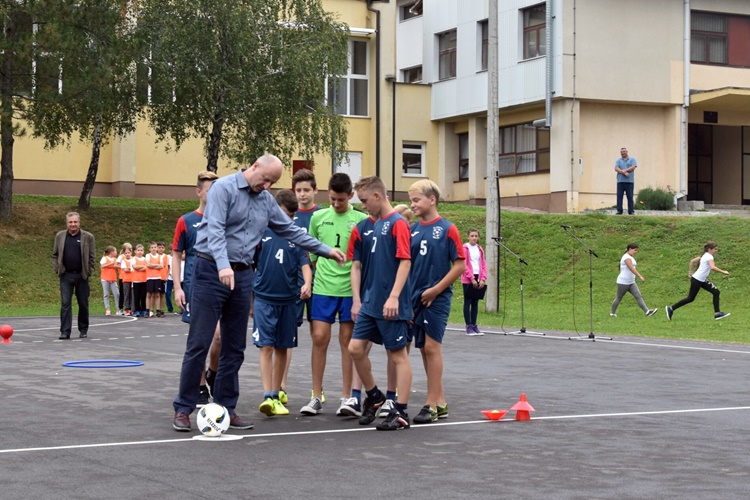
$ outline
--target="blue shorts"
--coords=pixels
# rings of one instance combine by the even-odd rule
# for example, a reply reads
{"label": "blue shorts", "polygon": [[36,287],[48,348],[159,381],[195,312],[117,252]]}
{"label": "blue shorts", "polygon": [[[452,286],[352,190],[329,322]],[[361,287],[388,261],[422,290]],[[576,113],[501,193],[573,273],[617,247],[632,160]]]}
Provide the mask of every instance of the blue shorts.
{"label": "blue shorts", "polygon": [[370,316],[368,314],[360,312],[355,323],[352,339],[368,340],[385,346],[386,350],[392,351],[407,347],[409,342],[408,327],[406,320],[387,320]]}
{"label": "blue shorts", "polygon": [[423,307],[420,303],[420,308],[414,308],[416,315],[412,326],[411,324],[410,341],[412,337],[415,341],[415,347],[419,348],[423,348],[425,344],[425,334],[441,345],[450,313],[450,309],[433,302],[432,306],[428,308]]}
{"label": "blue shorts", "polygon": [[297,325],[300,326],[303,324],[304,318],[303,312],[304,312],[306,306],[307,312],[306,318],[310,323],[312,320],[311,316],[312,312],[312,297],[303,300],[298,298],[296,302],[297,310]]}
{"label": "blue shorts", "polygon": [[254,306],[254,320],[252,336],[254,345],[258,347],[272,347],[281,349],[297,347],[297,313],[296,304],[276,305],[265,302],[261,298],[255,297]]}
{"label": "blue shorts", "polygon": [[321,321],[331,324],[335,323],[337,312],[339,319],[339,323],[352,321],[351,316],[351,310],[353,302],[352,297],[335,297],[313,294],[311,319],[315,321]]}

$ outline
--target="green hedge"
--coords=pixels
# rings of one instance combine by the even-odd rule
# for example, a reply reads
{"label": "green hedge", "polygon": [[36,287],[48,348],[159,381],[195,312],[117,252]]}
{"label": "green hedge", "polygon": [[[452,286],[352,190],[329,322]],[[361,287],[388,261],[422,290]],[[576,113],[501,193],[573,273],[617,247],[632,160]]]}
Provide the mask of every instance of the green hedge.
{"label": "green hedge", "polygon": [[636,203],[636,208],[644,210],[674,210],[675,206],[674,201],[674,194],[668,187],[667,189],[646,187],[638,192]]}

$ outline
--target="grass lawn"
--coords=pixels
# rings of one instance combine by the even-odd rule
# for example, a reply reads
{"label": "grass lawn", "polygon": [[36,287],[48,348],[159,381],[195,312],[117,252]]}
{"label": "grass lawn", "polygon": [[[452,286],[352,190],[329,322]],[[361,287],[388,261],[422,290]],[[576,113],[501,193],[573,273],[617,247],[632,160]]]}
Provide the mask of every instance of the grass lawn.
{"label": "grass lawn", "polygon": [[[525,326],[529,329],[552,329],[589,333],[589,253],[559,225],[571,225],[574,233],[599,255],[593,259],[594,333],[629,335],[750,343],[749,323],[741,302],[750,295],[750,283],[743,274],[750,237],[750,220],[723,216],[683,217],[534,214],[503,211],[501,217],[503,242],[530,264],[524,267]],[[65,228],[65,213],[75,209],[76,199],[68,197],[14,196],[13,220],[0,223],[0,316],[39,315],[57,315],[59,311],[58,281],[52,270],[51,255],[54,233]],[[152,240],[171,242],[177,217],[197,207],[197,200],[153,200],[110,198],[95,198],[89,211],[82,214],[82,228],[95,234],[99,256],[107,245],[120,246],[124,241],[146,244]],[[689,283],[687,273],[689,260],[701,254],[707,240],[715,240],[720,248],[715,260],[719,267],[730,271],[730,275],[711,274],[711,278],[721,291],[722,309],[733,315],[721,321],[714,321],[710,293],[700,292],[694,303],[677,311],[671,323],[665,317],[664,306],[675,302],[687,294]],[[519,261],[502,250],[498,272],[500,283],[499,313],[485,313],[480,302],[479,324],[514,328],[520,327]],[[639,272],[647,279],[638,283],[647,305],[660,308],[656,316],[647,319],[628,294],[619,306],[617,319],[609,316],[609,308],[614,296],[619,259],[630,241],[637,241],[641,249],[636,257]],[[445,203],[440,206],[441,214],[456,224],[463,236],[469,227],[478,227],[484,236],[485,208]],[[91,314],[104,314],[98,275],[91,278]],[[457,282],[450,322],[463,324],[461,284]]]}

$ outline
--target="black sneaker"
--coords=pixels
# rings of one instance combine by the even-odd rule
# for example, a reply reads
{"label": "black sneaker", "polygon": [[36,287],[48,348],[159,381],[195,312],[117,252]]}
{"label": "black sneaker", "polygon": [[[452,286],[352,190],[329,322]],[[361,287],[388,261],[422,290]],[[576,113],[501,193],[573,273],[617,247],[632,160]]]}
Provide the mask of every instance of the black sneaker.
{"label": "black sneaker", "polygon": [[437,421],[438,417],[437,410],[433,410],[429,405],[425,405],[420,411],[418,415],[415,416],[414,421],[415,424],[420,424],[431,423]]}
{"label": "black sneaker", "polygon": [[87,332],[80,332],[79,337],[80,338],[85,339],[83,338],[87,338]]}
{"label": "black sneaker", "polygon": [[216,377],[217,373],[209,368],[207,368],[205,376],[206,388],[208,389],[210,397],[213,397],[213,390]]}
{"label": "black sneaker", "polygon": [[407,429],[410,427],[410,424],[408,416],[394,409],[385,420],[381,422],[376,426],[376,430],[387,431]]}
{"label": "black sneaker", "polygon": [[374,421],[377,415],[377,412],[380,407],[386,400],[385,395],[379,390],[378,396],[374,398],[366,397],[363,403],[362,413],[359,419],[359,425],[368,425]]}
{"label": "black sneaker", "polygon": [[666,306],[665,311],[666,309],[666,314],[669,320],[671,321],[673,314],[673,308],[670,306]]}
{"label": "black sneaker", "polygon": [[729,316],[730,316],[731,313],[718,312],[716,313],[715,314],[715,320],[720,320]]}
{"label": "black sneaker", "polygon": [[70,338],[70,333],[61,333],[59,337],[59,340],[69,340]]}
{"label": "black sneaker", "polygon": [[196,408],[201,408],[206,405],[209,404],[209,392],[206,386],[201,386],[200,389],[198,400],[196,404]]}

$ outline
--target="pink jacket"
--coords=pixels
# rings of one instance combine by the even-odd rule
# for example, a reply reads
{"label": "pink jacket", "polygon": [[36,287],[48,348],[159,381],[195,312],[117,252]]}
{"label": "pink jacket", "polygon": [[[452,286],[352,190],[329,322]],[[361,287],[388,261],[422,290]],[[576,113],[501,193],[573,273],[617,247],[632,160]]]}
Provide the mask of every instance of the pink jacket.
{"label": "pink jacket", "polygon": [[472,282],[475,274],[479,274],[479,280],[487,281],[487,266],[483,248],[479,245],[478,245],[480,253],[480,268],[478,272],[475,272],[472,268],[469,247],[469,243],[463,244],[465,255],[465,269],[461,277],[462,284],[468,284]]}

